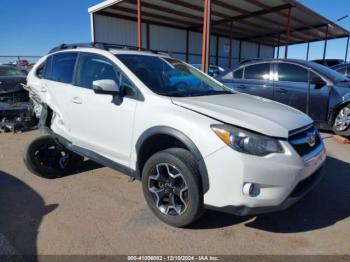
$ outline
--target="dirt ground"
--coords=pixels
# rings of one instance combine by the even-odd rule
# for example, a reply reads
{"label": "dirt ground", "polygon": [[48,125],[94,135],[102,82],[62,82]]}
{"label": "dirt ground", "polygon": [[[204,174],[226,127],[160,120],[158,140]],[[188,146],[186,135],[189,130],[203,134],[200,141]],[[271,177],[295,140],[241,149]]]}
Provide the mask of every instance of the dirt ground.
{"label": "dirt ground", "polygon": [[22,157],[25,144],[40,133],[36,131],[22,134],[0,134],[0,254],[131,254],[193,254],[350,254],[350,145],[342,145],[334,142],[331,134],[323,134],[328,152],[326,167],[326,175],[319,185],[299,203],[284,212],[263,215],[256,217],[237,217],[227,214],[209,211],[189,229],[176,229],[161,223],[148,209],[142,195],[140,182],[129,183],[126,176],[107,168],[102,168],[90,161],[85,162],[78,174],[58,179],[48,180],[32,175],[23,164]]}

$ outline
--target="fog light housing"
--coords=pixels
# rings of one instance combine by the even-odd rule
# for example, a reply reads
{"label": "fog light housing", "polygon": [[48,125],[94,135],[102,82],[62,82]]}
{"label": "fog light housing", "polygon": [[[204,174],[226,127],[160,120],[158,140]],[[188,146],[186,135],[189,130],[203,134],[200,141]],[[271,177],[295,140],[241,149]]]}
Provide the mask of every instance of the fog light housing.
{"label": "fog light housing", "polygon": [[251,195],[254,189],[254,184],[250,183],[246,183],[243,185],[243,189],[242,190],[244,195],[248,196],[252,196]]}

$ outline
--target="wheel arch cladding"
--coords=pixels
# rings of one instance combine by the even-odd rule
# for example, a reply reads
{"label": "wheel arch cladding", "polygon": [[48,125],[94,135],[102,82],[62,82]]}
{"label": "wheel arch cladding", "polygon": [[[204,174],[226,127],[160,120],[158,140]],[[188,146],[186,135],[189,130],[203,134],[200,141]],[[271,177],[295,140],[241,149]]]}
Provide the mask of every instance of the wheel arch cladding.
{"label": "wheel arch cladding", "polygon": [[136,144],[137,162],[137,168],[139,171],[141,177],[143,167],[148,158],[152,155],[160,151],[173,147],[177,147],[184,148],[191,152],[194,156],[197,161],[199,171],[201,178],[203,194],[209,190],[209,180],[205,163],[203,158],[200,152],[197,147],[191,139],[179,130],[170,127],[164,126],[157,126],[146,130],[142,134],[139,138]]}

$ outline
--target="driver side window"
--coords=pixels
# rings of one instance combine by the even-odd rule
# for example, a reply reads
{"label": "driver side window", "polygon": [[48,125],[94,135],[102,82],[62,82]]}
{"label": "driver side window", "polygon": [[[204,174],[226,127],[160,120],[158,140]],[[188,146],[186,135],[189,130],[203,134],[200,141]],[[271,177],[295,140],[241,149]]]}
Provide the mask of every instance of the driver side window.
{"label": "driver side window", "polygon": [[106,79],[115,81],[123,90],[125,96],[132,97],[136,95],[136,92],[133,86],[127,78],[116,68],[112,62],[102,56],[91,54],[81,54],[79,61],[76,81],[76,85],[80,87],[89,89],[93,89],[93,82],[97,80],[106,80]]}

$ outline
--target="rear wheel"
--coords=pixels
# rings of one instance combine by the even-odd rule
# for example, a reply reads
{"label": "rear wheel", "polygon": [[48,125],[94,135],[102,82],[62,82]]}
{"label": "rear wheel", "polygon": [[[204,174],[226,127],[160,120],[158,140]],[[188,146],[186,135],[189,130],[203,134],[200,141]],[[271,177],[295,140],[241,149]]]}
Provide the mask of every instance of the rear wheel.
{"label": "rear wheel", "polygon": [[60,145],[49,135],[40,136],[29,143],[25,151],[24,157],[24,161],[29,171],[39,176],[47,178],[55,178],[64,176],[70,174],[74,173],[83,161],[84,159],[83,157],[72,152]]}
{"label": "rear wheel", "polygon": [[143,190],[146,201],[155,215],[164,222],[173,226],[180,227],[186,226],[198,219],[203,212],[203,199],[199,174],[195,159],[189,151],[179,148],[172,148],[157,153],[150,158],[146,163],[143,170],[142,177]]}
{"label": "rear wheel", "polygon": [[335,119],[333,127],[333,131],[338,135],[350,138],[350,105],[348,104],[340,109]]}

